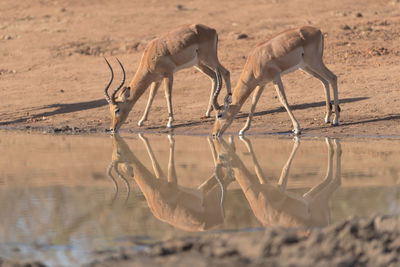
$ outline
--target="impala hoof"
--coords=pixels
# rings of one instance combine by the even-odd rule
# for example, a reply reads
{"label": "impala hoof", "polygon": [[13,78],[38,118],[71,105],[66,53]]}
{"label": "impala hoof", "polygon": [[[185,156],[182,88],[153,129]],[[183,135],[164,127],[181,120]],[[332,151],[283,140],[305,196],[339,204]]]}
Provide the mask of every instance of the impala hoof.
{"label": "impala hoof", "polygon": [[292,131],[295,136],[297,136],[301,134],[301,130],[299,129],[296,129],[292,130]]}

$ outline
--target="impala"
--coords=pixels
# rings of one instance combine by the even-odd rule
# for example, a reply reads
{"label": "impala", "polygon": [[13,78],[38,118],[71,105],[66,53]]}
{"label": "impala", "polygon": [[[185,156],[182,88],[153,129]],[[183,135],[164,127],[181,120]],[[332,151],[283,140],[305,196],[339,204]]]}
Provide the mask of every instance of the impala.
{"label": "impala", "polygon": [[175,145],[174,139],[172,135],[168,135],[169,143],[169,151],[168,170],[167,175],[163,172],[158,161],[153,152],[148,139],[139,133],[139,137],[142,141],[150,158],[153,172],[148,169],[143,162],[143,157],[137,156],[130,149],[128,145],[117,133],[112,136],[113,147],[112,162],[107,170],[107,174],[112,180],[116,187],[116,194],[118,191],[118,186],[112,174],[112,169],[121,178],[126,182],[125,173],[131,178],[133,178],[143,194],[150,209],[154,216],[161,220],[186,231],[203,231],[214,227],[224,222],[224,198],[226,189],[229,184],[234,181],[232,173],[224,163],[217,158],[213,142],[209,142],[214,162],[215,168],[210,177],[204,182],[196,188],[192,188],[181,186],[178,182],[179,178],[175,168],[175,159],[174,155]]}
{"label": "impala", "polygon": [[[275,225],[288,227],[299,226],[305,227],[316,226],[320,227],[330,225],[329,201],[332,195],[341,184],[341,156],[342,152],[339,140],[334,139],[335,148],[329,138],[325,138],[328,149],[328,160],[326,176],[319,184],[313,187],[305,193],[293,192],[287,190],[287,181],[292,162],[300,144],[299,138],[295,139],[292,151],[287,161],[282,170],[278,184],[264,174],[258,162],[252,147],[250,140],[243,137],[241,139],[246,146],[254,164],[255,170],[255,174],[249,171],[237,153],[222,138],[214,139],[216,143],[217,153],[220,156],[221,151],[230,159],[236,180],[241,188],[254,214],[261,223],[266,226],[271,226]],[[334,175],[333,172],[334,159],[335,149],[336,154],[335,160],[336,166]]]}
{"label": "impala", "polygon": [[131,82],[128,87],[123,87],[125,80],[125,71],[121,62],[117,59],[123,73],[123,80],[110,96],[108,91],[113,79],[113,70],[106,58],[105,60],[111,72],[111,78],[104,90],[105,97],[109,104],[112,119],[110,128],[111,132],[116,132],[125,121],[129,113],[134,105],[150,85],[150,92],[147,104],[143,116],[138,123],[139,127],[146,121],[152,103],[161,82],[165,83],[164,84],[169,116],[167,127],[171,128],[174,121],[172,103],[172,96],[173,74],[177,71],[194,66],[206,75],[212,80],[212,86],[210,99],[206,113],[206,117],[209,117],[212,109],[217,110],[220,108],[217,101],[218,95],[222,86],[221,82],[217,83],[217,78],[221,80],[219,72],[221,73],[226,84],[228,96],[231,96],[230,73],[220,63],[217,56],[217,44],[218,38],[216,30],[200,24],[182,25],[181,26],[151,41],[145,49],[138,69]]}
{"label": "impala", "polygon": [[[238,82],[233,92],[231,105],[225,105],[221,112],[217,114],[213,132],[213,136],[220,136],[228,128],[250,94],[255,90],[252,101],[251,109],[245,125],[240,131],[238,135],[243,135],[250,127],[251,121],[258,101],[267,83],[272,81],[275,87],[281,103],[285,108],[289,115],[294,127],[293,131],[296,135],[301,133],[300,126],[293,114],[287,100],[281,78],[282,75],[300,69],[320,80],[323,84],[325,89],[326,109],[325,123],[329,123],[332,112],[332,105],[330,99],[329,85],[332,87],[334,99],[335,115],[332,125],[339,125],[340,109],[338,101],[337,78],[324,64],[322,59],[324,46],[324,39],[320,29],[308,26],[298,28],[285,31],[265,42],[260,43],[250,52]],[[221,83],[220,79],[216,82]]]}

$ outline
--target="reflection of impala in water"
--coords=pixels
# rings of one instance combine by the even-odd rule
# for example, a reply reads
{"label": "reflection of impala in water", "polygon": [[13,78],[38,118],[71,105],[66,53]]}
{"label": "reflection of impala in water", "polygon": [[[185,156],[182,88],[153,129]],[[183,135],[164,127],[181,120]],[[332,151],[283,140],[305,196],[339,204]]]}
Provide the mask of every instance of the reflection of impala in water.
{"label": "reflection of impala in water", "polygon": [[243,138],[242,139],[251,155],[255,168],[255,175],[250,172],[236,153],[232,145],[228,144],[221,139],[215,140],[215,144],[219,157],[229,158],[231,164],[234,171],[236,180],[239,184],[247,199],[255,215],[262,224],[266,226],[278,225],[281,226],[324,226],[329,224],[330,220],[330,216],[328,202],[333,192],[340,186],[341,180],[341,147],[339,142],[336,138],[334,141],[336,149],[336,172],[334,178],[332,169],[334,154],[334,149],[331,140],[327,138],[326,141],[328,148],[328,164],[326,176],[324,180],[304,194],[287,191],[286,188],[288,176],[292,161],[300,144],[299,139],[295,139],[293,148],[288,160],[282,170],[278,184],[275,186],[271,180],[266,179],[255,156],[250,140]]}
{"label": "reflection of impala in water", "polygon": [[148,139],[141,135],[139,135],[145,146],[153,166],[154,174],[146,168],[140,160],[134,154],[122,138],[118,135],[113,135],[113,147],[112,162],[107,172],[116,185],[112,172],[113,169],[118,175],[127,182],[123,172],[134,178],[135,181],[144,195],[148,205],[155,217],[176,227],[188,231],[201,231],[206,230],[223,223],[224,217],[223,202],[225,189],[228,183],[232,181],[229,170],[224,171],[223,164],[216,157],[215,149],[211,141],[210,144],[214,159],[215,167],[213,175],[205,182],[196,188],[191,188],[183,187],[178,184],[178,179],[175,168],[174,153],[174,138],[170,135],[168,136],[170,144],[170,151],[168,167],[168,176],[163,173],[150,145]]}

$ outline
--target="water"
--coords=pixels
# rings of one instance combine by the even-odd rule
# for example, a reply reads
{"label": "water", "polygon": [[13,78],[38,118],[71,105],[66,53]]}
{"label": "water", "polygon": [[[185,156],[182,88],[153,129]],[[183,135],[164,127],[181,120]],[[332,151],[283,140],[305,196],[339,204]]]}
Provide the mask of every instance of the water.
{"label": "water", "polygon": [[229,138],[214,140],[204,136],[128,135],[122,137],[96,136],[54,136],[0,131],[0,257],[24,260],[39,260],[48,265],[78,265],[100,257],[102,251],[115,250],[124,246],[140,250],[154,242],[179,236],[244,231],[261,231],[265,227],[278,225],[288,227],[322,227],[345,219],[351,216],[370,216],[376,214],[400,214],[400,140],[303,138],[252,136],[247,139]]}

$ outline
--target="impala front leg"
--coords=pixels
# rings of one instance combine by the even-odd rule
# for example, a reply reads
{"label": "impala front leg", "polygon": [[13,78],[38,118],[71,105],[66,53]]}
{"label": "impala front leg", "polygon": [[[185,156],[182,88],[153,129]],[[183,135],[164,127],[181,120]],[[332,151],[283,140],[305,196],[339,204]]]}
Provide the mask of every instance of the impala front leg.
{"label": "impala front leg", "polygon": [[285,108],[292,122],[293,126],[294,127],[293,132],[295,135],[299,135],[301,132],[301,130],[299,124],[293,114],[289,105],[285,94],[283,85],[280,76],[278,76],[273,82],[277,93],[279,97],[280,101]]}
{"label": "impala front leg", "polygon": [[169,128],[171,128],[174,126],[172,124],[174,120],[173,114],[172,101],[172,90],[173,80],[173,76],[171,73],[170,75],[164,78],[165,95],[166,97],[169,115],[169,120],[167,124],[168,129]]}
{"label": "impala front leg", "polygon": [[138,125],[138,126],[142,126],[144,121],[147,121],[148,114],[154,98],[156,94],[160,84],[160,82],[153,82],[151,85],[148,101],[146,106],[145,111],[141,119],[139,120]]}
{"label": "impala front leg", "polygon": [[238,135],[243,136],[245,131],[247,131],[250,127],[251,123],[255,110],[256,106],[263,91],[265,87],[265,85],[263,86],[258,86],[255,91],[253,95],[252,104],[250,112],[245,125],[240,131]]}

